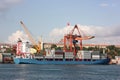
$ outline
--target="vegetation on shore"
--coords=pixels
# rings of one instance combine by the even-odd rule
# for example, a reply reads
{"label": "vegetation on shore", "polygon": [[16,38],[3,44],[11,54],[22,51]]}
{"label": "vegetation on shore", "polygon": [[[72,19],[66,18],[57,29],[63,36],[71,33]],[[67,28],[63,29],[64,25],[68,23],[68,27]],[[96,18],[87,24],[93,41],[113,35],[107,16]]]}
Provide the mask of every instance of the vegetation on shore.
{"label": "vegetation on shore", "polygon": [[[108,57],[113,58],[114,60],[115,56],[120,56],[120,48],[115,46],[116,45],[109,45],[111,46],[107,46],[106,48],[101,48],[100,46],[90,47],[83,47],[83,50],[87,50],[96,51],[100,51],[100,53],[104,53],[108,55]],[[8,48],[4,47],[4,53],[12,53],[14,55],[16,52],[16,47],[12,47]],[[52,46],[51,44],[51,49],[54,48],[56,49],[54,50],[63,50],[63,47],[57,47],[57,45],[53,44]],[[81,48],[77,47],[78,50]],[[2,52],[2,51],[1,50],[1,52]]]}

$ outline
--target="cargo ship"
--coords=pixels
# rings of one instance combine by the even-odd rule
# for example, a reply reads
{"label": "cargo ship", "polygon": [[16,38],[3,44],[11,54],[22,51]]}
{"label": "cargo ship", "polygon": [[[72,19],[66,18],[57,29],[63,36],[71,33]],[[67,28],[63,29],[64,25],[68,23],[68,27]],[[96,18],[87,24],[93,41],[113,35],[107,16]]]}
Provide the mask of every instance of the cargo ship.
{"label": "cargo ship", "polygon": [[77,51],[76,57],[75,55],[74,57],[74,52],[65,52],[61,50],[57,50],[53,49],[52,50],[46,49],[46,54],[44,55],[36,55],[32,53],[31,53],[29,48],[25,48],[28,46],[28,43],[18,42],[17,54],[18,53],[20,53],[16,55],[13,59],[15,64],[79,64],[86,65],[105,64],[109,64],[110,60],[111,59],[107,58],[107,56],[102,54],[98,51],[87,51],[81,50]]}
{"label": "cargo ship", "polygon": [[16,64],[78,64],[87,65],[94,64],[92,65],[99,64],[99,65],[103,64],[101,65],[105,64],[109,64],[110,59],[106,59],[92,60],[87,60],[89,61],[85,60],[69,60],[71,61],[65,60],[50,60],[52,59],[48,60],[44,60],[30,59],[16,58],[14,58],[15,65]]}
{"label": "cargo ship", "polygon": [[[19,40],[17,44],[16,54],[14,58],[13,59],[15,64],[84,64],[82,65],[87,64],[109,64],[110,60],[111,59],[107,58],[107,55],[103,54],[102,54],[98,51],[84,51],[82,46],[82,40],[86,40],[94,38],[94,36],[86,36],[86,35],[81,33],[77,25],[75,25],[73,29],[67,34],[64,35],[64,39],[62,40],[63,42],[63,49],[61,50],[57,50],[57,52],[54,48],[49,50],[49,48],[44,48],[45,52],[45,54],[41,55],[42,46],[45,46],[41,44],[36,45],[34,40],[31,36],[29,32],[23,23],[22,21],[21,24],[28,35],[28,36],[33,44],[35,48],[35,49],[30,48],[30,46],[28,42],[22,42],[19,38]],[[73,33],[76,28],[78,32],[78,34],[73,34]],[[41,54],[39,55],[37,55],[33,53]],[[78,49],[78,45],[79,47],[81,49]]]}

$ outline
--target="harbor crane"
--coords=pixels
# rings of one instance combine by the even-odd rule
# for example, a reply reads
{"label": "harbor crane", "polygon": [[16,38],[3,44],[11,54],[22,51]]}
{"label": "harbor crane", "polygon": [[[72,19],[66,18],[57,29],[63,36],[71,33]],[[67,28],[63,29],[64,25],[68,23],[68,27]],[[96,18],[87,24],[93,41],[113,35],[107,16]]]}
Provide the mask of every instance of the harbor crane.
{"label": "harbor crane", "polygon": [[34,46],[37,51],[37,53],[40,53],[41,49],[41,44],[40,40],[37,44],[36,42],[30,33],[25,25],[21,20],[20,22],[21,26],[23,27],[24,31],[27,35],[29,39]]}
{"label": "harbor crane", "polygon": [[[79,45],[81,51],[82,49],[82,40],[86,40],[94,38],[96,36],[92,36],[82,35],[83,34],[81,30],[81,33],[77,25],[74,26],[74,27],[68,34],[64,35],[64,51],[66,52],[70,52],[74,51],[74,55],[76,55],[76,44],[79,40]],[[76,28],[78,32],[78,34],[73,34],[75,30]],[[68,44],[68,48],[67,46]],[[74,50],[73,48],[74,46]]]}

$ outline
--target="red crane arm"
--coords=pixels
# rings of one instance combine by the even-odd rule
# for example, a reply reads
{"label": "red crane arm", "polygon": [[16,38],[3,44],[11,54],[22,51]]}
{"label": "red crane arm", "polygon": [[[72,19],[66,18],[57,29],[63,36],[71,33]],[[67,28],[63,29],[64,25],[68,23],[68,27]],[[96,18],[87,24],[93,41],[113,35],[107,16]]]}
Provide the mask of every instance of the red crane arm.
{"label": "red crane arm", "polygon": [[72,30],[71,30],[70,34],[73,35],[74,30],[77,29],[79,35],[81,36],[81,34],[79,30],[77,25],[76,24]]}
{"label": "red crane arm", "polygon": [[84,37],[78,37],[74,39],[76,40],[86,40],[94,38],[96,36],[86,36]]}

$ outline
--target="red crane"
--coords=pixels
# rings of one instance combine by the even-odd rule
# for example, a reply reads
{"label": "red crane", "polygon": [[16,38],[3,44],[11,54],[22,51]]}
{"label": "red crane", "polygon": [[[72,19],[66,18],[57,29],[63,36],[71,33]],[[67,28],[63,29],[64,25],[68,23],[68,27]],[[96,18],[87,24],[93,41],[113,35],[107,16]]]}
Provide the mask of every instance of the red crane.
{"label": "red crane", "polygon": [[[74,50],[74,56],[75,56],[77,51],[76,50],[76,44],[79,40],[80,43],[79,44],[80,50],[82,50],[82,40],[86,40],[94,38],[94,36],[90,36],[82,35],[82,30],[81,33],[77,25],[76,24],[72,30],[71,30],[69,34],[65,35],[64,36],[64,51],[67,52],[73,52]],[[75,30],[76,28],[78,32],[78,34],[73,34]],[[73,47],[74,47],[74,48],[73,49]]]}

